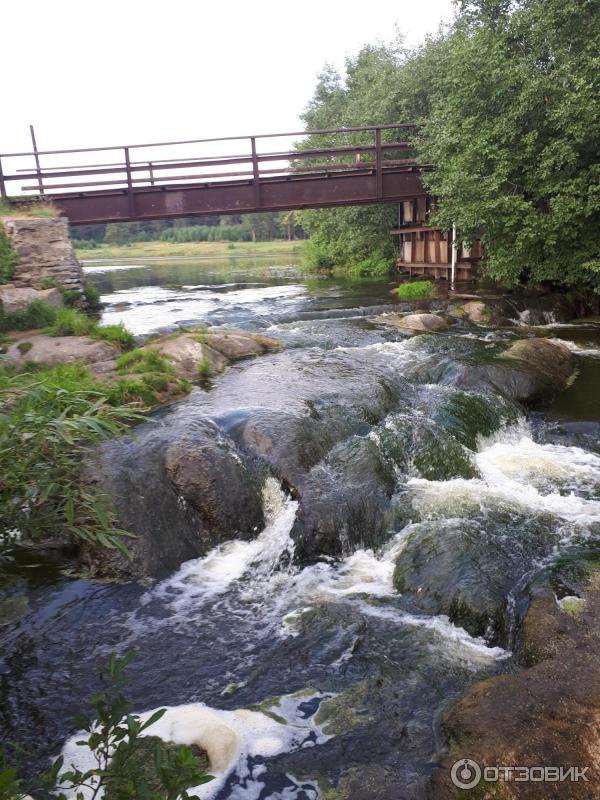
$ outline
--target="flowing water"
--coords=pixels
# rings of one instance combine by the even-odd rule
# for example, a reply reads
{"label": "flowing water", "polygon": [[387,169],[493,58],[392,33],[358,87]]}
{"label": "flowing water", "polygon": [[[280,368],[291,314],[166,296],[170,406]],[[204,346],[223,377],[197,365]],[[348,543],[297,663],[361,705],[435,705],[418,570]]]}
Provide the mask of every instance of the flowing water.
{"label": "flowing water", "polygon": [[[228,541],[148,585],[96,583],[64,573],[64,564],[32,566],[25,554],[12,568],[9,591],[29,596],[29,612],[17,623],[0,628],[0,720],[4,737],[25,747],[30,772],[60,751],[84,764],[85,756],[72,740],[72,720],[97,685],[97,664],[109,654],[136,650],[129,695],[138,712],[169,708],[154,731],[172,741],[199,744],[207,750],[217,779],[193,792],[201,798],[313,800],[337,786],[340,798],[422,798],[443,739],[439,722],[444,707],[476,680],[515,668],[512,652],[516,624],[526,585],[558,557],[595,543],[600,527],[600,464],[599,431],[600,337],[596,325],[563,326],[545,321],[576,353],[579,378],[550,406],[529,414],[484,388],[467,394],[456,390],[447,375],[457,351],[472,359],[521,334],[516,328],[474,329],[458,324],[447,333],[409,338],[368,318],[394,309],[390,284],[301,278],[294,267],[265,259],[258,262],[182,262],[87,269],[104,296],[104,322],[122,321],[139,335],[191,323],[257,329],[286,341],[285,351],[239,364],[146,424],[173,432],[204,418],[237,443],[242,419],[275,442],[279,460],[261,487],[265,524],[253,539]],[[442,597],[458,587],[470,605],[488,609],[490,620],[504,620],[472,634],[449,619]],[[393,573],[403,557],[410,568],[402,594]],[[305,537],[313,514],[318,538]]]}

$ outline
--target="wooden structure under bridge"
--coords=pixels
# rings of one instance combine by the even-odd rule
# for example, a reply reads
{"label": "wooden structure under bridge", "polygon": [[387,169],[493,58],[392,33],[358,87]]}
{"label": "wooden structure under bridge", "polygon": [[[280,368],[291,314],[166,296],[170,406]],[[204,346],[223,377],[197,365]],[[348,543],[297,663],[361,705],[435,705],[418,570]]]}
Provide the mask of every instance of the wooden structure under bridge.
{"label": "wooden structure under bridge", "polygon": [[[420,276],[437,279],[451,279],[453,266],[453,232],[429,226],[427,222],[432,202],[430,197],[424,196],[400,202],[398,228],[392,230],[392,234],[399,237],[399,255],[397,263],[399,271],[407,274],[411,277]],[[475,276],[476,265],[481,257],[481,243],[477,239],[470,247],[460,242],[455,242],[454,267],[454,279],[459,281],[472,280]]]}

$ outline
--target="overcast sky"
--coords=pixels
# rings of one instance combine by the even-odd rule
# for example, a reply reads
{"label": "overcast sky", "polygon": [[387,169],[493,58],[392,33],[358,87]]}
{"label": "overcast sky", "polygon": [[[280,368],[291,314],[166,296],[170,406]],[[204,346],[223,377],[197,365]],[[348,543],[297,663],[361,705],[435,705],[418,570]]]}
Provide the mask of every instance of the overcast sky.
{"label": "overcast sky", "polygon": [[0,56],[3,66],[0,153],[30,149],[29,123],[34,123],[40,149],[82,147],[289,130],[299,127],[298,117],[312,94],[317,74],[326,61],[343,68],[344,56],[356,53],[363,44],[392,38],[396,22],[413,45],[452,16],[452,0],[370,0],[355,6],[348,0],[306,0],[290,3],[272,0],[13,0],[3,0]]}

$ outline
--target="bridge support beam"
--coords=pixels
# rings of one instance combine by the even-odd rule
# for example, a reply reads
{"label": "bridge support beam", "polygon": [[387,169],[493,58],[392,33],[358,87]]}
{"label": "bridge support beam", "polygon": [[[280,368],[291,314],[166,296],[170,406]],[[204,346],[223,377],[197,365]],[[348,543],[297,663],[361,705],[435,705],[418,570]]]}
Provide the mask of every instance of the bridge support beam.
{"label": "bridge support beam", "polygon": [[152,186],[52,196],[53,202],[73,224],[83,224],[192,216],[233,214],[401,201],[409,198],[424,197],[426,193],[416,169],[380,170],[367,169],[363,172],[331,173],[326,177],[319,175],[295,175],[278,178],[230,182],[214,182],[200,185]]}

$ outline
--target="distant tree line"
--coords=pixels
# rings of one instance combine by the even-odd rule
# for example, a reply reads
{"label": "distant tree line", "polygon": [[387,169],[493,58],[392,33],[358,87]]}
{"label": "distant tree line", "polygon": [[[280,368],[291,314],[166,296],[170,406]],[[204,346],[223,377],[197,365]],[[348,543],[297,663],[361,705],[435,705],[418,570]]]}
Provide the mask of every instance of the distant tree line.
{"label": "distant tree line", "polygon": [[271,241],[277,239],[289,239],[304,238],[304,233],[298,212],[290,211],[281,213],[271,212],[226,216],[183,217],[177,219],[154,220],[73,226],[72,236],[76,245],[83,248],[92,248],[101,244],[119,245],[150,241],[183,242],[206,241],[226,241],[231,242],[254,241]]}

